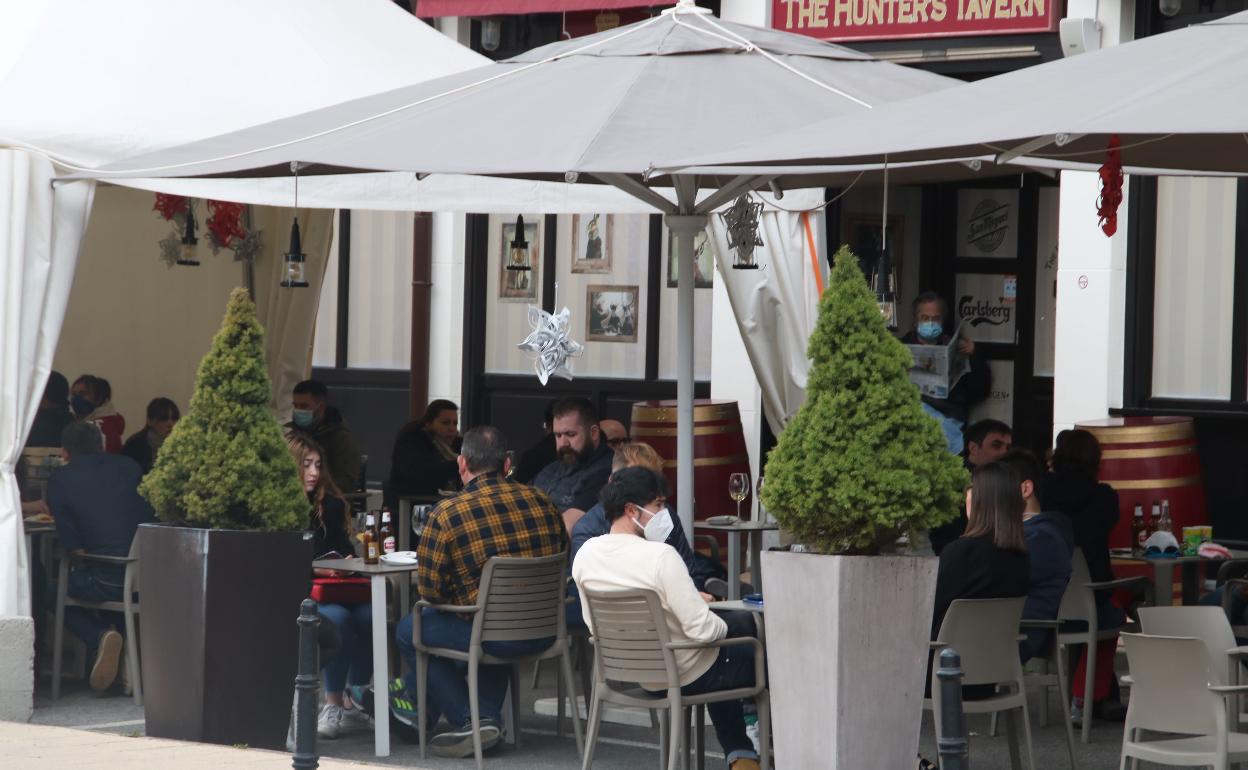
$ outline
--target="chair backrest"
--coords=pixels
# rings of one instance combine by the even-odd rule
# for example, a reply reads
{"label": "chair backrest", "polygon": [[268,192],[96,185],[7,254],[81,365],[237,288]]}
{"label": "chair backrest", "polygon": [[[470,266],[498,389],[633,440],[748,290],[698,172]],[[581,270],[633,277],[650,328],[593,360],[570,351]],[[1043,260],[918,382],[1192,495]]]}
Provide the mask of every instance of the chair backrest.
{"label": "chair backrest", "polygon": [[566,553],[543,557],[490,557],[483,571],[479,591],[478,603],[482,608],[475,619],[474,643],[497,641],[524,641],[551,638],[562,639],[566,638],[565,613],[566,584],[564,574],[566,567]]}
{"label": "chair backrest", "polygon": [[952,647],[960,654],[964,673],[963,684],[993,684],[1019,681],[1022,677],[1018,643],[1019,628],[1025,597],[993,599],[961,599],[953,601],[942,622],[937,641]]}
{"label": "chair backrest", "polygon": [[134,560],[127,564],[124,581],[124,590],[137,593],[140,575],[139,546],[139,534],[137,530],[132,540],[128,556]]}
{"label": "chair backrest", "polygon": [[1095,622],[1096,616],[1095,592],[1085,586],[1092,582],[1086,559],[1081,548],[1076,547],[1073,552],[1071,561],[1072,571],[1058,611],[1058,618],[1062,620],[1084,621],[1090,623]]}
{"label": "chair backrest", "polygon": [[595,662],[596,680],[604,684],[609,681],[633,683],[640,682],[650,683],[666,681],[669,688],[680,686],[674,656],[666,646],[671,640],[661,602],[653,591],[644,589],[605,591],[582,589],[582,600],[588,608],[593,640],[596,648]]}
{"label": "chair backrest", "polygon": [[1218,684],[1230,684],[1230,665],[1237,665],[1227,656],[1227,651],[1237,646],[1235,638],[1228,619],[1221,607],[1213,606],[1168,606],[1164,607],[1139,607],[1139,618],[1142,632],[1151,636],[1188,637],[1199,639],[1206,647]]}
{"label": "chair backrest", "polygon": [[1199,639],[1188,637],[1175,637],[1125,633],[1120,635],[1126,650],[1133,683],[1127,717],[1127,727],[1178,733],[1205,735],[1215,735],[1226,727],[1226,709],[1221,697],[1207,690],[1209,685],[1218,683],[1213,673],[1205,644]]}
{"label": "chair backrest", "polygon": [[1245,578],[1248,574],[1248,559],[1238,558],[1227,560],[1220,564],[1216,576],[1216,584],[1220,586],[1226,583],[1228,580]]}

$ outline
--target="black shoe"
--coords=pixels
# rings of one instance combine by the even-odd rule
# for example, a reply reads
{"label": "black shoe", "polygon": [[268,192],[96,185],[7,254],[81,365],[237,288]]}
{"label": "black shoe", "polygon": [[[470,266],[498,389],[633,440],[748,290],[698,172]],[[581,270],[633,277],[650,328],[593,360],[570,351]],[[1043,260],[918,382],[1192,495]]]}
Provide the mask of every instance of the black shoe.
{"label": "black shoe", "polygon": [[[441,733],[433,737],[430,742],[431,749],[436,756],[455,758],[464,758],[474,756],[473,731],[470,721],[457,730],[452,730]],[[482,719],[480,723],[480,731],[482,751],[487,751],[497,745],[501,737],[501,730],[493,720]]]}
{"label": "black shoe", "polygon": [[1123,722],[1125,719],[1127,708],[1120,702],[1116,700],[1105,700],[1094,704],[1093,713],[1094,717],[1098,720],[1109,722]]}

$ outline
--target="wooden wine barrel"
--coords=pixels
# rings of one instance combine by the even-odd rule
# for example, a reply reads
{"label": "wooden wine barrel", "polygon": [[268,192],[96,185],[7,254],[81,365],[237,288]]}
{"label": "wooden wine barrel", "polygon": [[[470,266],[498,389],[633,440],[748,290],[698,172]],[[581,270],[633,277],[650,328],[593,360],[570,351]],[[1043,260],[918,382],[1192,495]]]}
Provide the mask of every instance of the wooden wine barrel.
{"label": "wooden wine barrel", "polygon": [[1176,537],[1181,540],[1182,527],[1208,524],[1208,518],[1193,421],[1189,417],[1160,416],[1113,418],[1078,423],[1076,427],[1090,431],[1100,442],[1102,453],[1100,480],[1114,488],[1119,494],[1120,518],[1110,537],[1110,546],[1116,548],[1130,547],[1133,511],[1137,504],[1142,505],[1146,519],[1150,516],[1153,502],[1168,499]]}
{"label": "wooden wine barrel", "polygon": [[[737,515],[737,505],[729,496],[729,478],[735,472],[745,473],[751,480],[749,494],[740,504],[741,516],[748,518],[753,496],[753,482],[737,402],[698,399],[694,408],[694,482],[695,520],[701,520],[718,515]],[[677,493],[677,402],[673,400],[636,402],[633,406],[629,436],[634,440],[650,444],[664,460],[664,474],[669,486],[669,498],[675,502]],[[686,533],[692,539],[693,533]]]}

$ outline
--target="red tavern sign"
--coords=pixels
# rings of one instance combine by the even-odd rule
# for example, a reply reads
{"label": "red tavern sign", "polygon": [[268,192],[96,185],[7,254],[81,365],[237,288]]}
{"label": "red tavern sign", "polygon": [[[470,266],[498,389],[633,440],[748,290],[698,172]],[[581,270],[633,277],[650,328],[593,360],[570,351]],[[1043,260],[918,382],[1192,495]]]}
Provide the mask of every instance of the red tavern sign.
{"label": "red tavern sign", "polygon": [[840,41],[1054,32],[1061,17],[1060,0],[773,0],[772,28],[832,41]]}

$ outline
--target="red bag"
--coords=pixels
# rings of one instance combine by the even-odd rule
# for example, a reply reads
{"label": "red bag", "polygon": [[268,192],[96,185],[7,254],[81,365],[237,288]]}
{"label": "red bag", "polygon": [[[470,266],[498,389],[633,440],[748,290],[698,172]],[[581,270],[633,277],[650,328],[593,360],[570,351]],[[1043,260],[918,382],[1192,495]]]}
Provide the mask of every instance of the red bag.
{"label": "red bag", "polygon": [[370,582],[368,578],[352,576],[343,577],[313,577],[312,582],[311,598],[319,604],[341,604],[345,605],[360,604],[368,604],[371,600]]}

